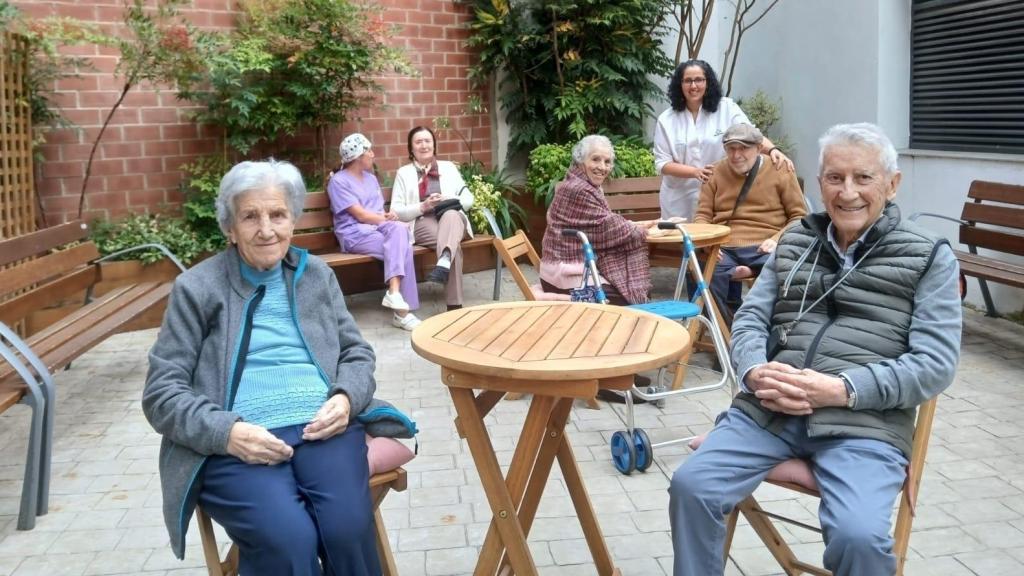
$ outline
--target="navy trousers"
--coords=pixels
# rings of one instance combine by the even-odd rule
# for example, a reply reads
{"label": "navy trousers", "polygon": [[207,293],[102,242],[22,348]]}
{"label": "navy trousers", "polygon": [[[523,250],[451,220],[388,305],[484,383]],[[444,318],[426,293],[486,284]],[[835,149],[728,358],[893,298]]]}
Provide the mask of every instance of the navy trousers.
{"label": "navy trousers", "polygon": [[232,456],[214,456],[209,458],[199,499],[201,507],[223,527],[240,549],[240,576],[362,576],[382,574],[376,549],[373,513],[370,500],[365,433],[362,426],[354,421],[345,432],[323,441],[303,441],[301,424],[270,430],[295,450],[292,459],[274,466],[250,465]]}
{"label": "navy trousers", "polygon": [[715,298],[719,310],[726,318],[727,323],[731,324],[732,317],[742,303],[742,287],[740,283],[731,280],[731,276],[735,267],[742,265],[750,267],[756,276],[771,254],[757,252],[758,246],[743,246],[741,247],[721,247],[720,256],[713,273],[710,289]]}

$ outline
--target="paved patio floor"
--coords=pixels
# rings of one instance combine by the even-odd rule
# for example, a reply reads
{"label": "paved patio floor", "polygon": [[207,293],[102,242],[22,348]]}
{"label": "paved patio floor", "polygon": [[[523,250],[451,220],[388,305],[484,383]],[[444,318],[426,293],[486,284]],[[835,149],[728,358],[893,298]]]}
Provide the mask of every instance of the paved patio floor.
{"label": "paved patio floor", "polygon": [[[139,401],[147,367],[146,354],[157,334],[154,330],[117,335],[76,361],[71,369],[58,375],[58,408],[50,511],[29,533],[15,530],[29,410],[16,406],[0,417],[0,576],[165,575],[206,574],[193,523],[185,562],[176,561],[168,547],[160,512],[161,498],[156,468],[158,437],[144,420]],[[1024,405],[1024,327],[966,310],[963,355],[957,381],[940,400],[913,533],[907,573],[927,575],[1024,575],[1024,476],[1024,426],[1020,415]],[[391,327],[376,293],[352,296],[348,301],[367,339],[378,349],[378,395],[396,403],[418,422],[420,454],[409,466],[409,491],[390,495],[382,507],[402,576],[471,574],[490,516],[468,449],[455,433],[451,400],[439,380],[439,369],[412,353],[408,334]],[[655,465],[645,473],[621,476],[609,462],[608,437],[624,425],[620,405],[596,411],[577,406],[570,425],[571,439],[612,554],[625,576],[671,574],[671,551],[667,505],[668,478],[689,451],[682,447],[657,450]],[[560,477],[553,477],[531,535],[531,550],[544,575],[594,574],[585,543]],[[656,441],[705,430],[729,401],[723,392],[670,400],[664,408],[638,406],[638,421]],[[780,572],[747,526],[738,531],[727,574],[766,575]],[[528,402],[506,400],[488,417],[489,429],[503,464],[508,462]],[[817,503],[767,487],[757,493],[763,503],[813,521]],[[467,278],[468,305],[490,302],[492,272],[481,272]],[[820,558],[821,544],[813,533],[786,530],[800,552],[813,561]],[[443,293],[436,285],[420,284],[424,317],[443,310]],[[506,299],[518,299],[518,290],[506,274],[501,292]],[[657,271],[656,286],[672,284],[671,271]]]}

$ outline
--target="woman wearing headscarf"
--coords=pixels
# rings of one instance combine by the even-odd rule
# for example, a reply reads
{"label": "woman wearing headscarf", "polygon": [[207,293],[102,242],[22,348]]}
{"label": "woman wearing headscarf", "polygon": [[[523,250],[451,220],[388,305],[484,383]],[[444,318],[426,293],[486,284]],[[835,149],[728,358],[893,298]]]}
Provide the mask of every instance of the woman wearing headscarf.
{"label": "woman wearing headscarf", "polygon": [[[436,136],[430,128],[416,125],[407,135],[407,144],[410,162],[397,171],[392,192],[391,207],[400,220],[409,224],[416,244],[436,249],[437,264],[426,280],[446,285],[446,302],[448,310],[460,308],[463,304],[461,243],[464,238],[473,238],[467,212],[473,206],[473,197],[455,163],[436,159]],[[458,209],[448,209],[439,215],[435,210],[442,201],[458,199]]]}
{"label": "woman wearing headscarf", "polygon": [[421,322],[411,311],[419,307],[413,250],[408,227],[400,222],[395,211],[385,211],[380,186],[373,172],[374,155],[371,142],[361,134],[355,133],[345,137],[339,148],[343,167],[332,176],[327,189],[334,221],[334,232],[344,252],[369,255],[383,262],[387,291],[381,304],[393,311],[392,325],[410,332]]}
{"label": "woman wearing headscarf", "polygon": [[584,274],[584,260],[579,240],[562,236],[562,230],[573,229],[585,232],[598,257],[597,262],[600,279],[609,302],[615,304],[647,303],[651,286],[646,235],[651,222],[634,222],[610,210],[601,186],[612,171],[615,157],[612,143],[605,136],[589,135],[576,144],[572,151],[572,164],[563,181],[557,185],[554,197],[547,213],[547,224],[542,245],[542,256],[539,274],[544,291],[566,293],[579,286]]}

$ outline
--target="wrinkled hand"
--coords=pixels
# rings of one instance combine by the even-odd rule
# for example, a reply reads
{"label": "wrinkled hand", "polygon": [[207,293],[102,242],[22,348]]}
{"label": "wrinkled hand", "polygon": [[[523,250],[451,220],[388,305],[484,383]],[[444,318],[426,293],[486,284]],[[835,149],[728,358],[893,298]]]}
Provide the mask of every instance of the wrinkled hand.
{"label": "wrinkled hand", "polygon": [[442,197],[439,193],[435,193],[430,195],[420,204],[421,212],[425,214],[433,211],[437,204],[441,201]]}
{"label": "wrinkled hand", "polygon": [[773,253],[778,245],[777,241],[771,238],[768,238],[761,243],[757,249],[758,253],[769,254]]}
{"label": "wrinkled hand", "polygon": [[289,460],[292,456],[294,450],[283,441],[272,434],[266,428],[240,421],[234,423],[229,433],[227,452],[248,464],[255,464],[274,465]]}
{"label": "wrinkled hand", "polygon": [[303,440],[323,440],[344,432],[349,423],[351,406],[347,395],[339,393],[332,396],[325,402],[309,424],[303,429]]}
{"label": "wrinkled hand", "polygon": [[760,401],[762,406],[773,411],[793,415],[805,415],[812,413],[812,407],[807,397],[806,391],[790,382],[788,376],[801,372],[794,367],[780,362],[770,362],[752,369],[746,376],[745,382],[747,386]]}
{"label": "wrinkled hand", "polygon": [[702,168],[692,167],[694,171],[693,178],[697,179],[703,183],[709,181],[713,174],[713,165],[709,164]]}
{"label": "wrinkled hand", "polygon": [[816,408],[846,405],[847,394],[845,385],[840,378],[824,374],[811,369],[797,369],[781,362],[770,362],[751,371],[747,377],[747,385],[761,401],[762,405],[771,410],[793,415],[809,414]]}
{"label": "wrinkled hand", "polygon": [[772,161],[774,167],[778,170],[784,169],[788,172],[793,172],[795,168],[794,164],[790,158],[776,147],[775,149],[770,152],[769,157]]}

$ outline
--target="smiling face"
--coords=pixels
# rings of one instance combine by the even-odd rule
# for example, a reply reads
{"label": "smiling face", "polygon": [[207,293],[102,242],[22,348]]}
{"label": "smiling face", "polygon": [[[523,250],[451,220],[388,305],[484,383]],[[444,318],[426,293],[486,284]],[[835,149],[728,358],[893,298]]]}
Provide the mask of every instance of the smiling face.
{"label": "smiling face", "polygon": [[294,220],[289,209],[283,192],[275,186],[246,192],[235,199],[235,220],[228,232],[229,240],[236,245],[242,259],[250,266],[258,270],[267,270],[272,268],[283,259],[289,247],[294,228]]}
{"label": "smiling face", "polygon": [[730,142],[724,146],[730,169],[738,175],[742,176],[747,174],[753,166],[759,154],[758,147],[740,142]]}
{"label": "smiling face", "polygon": [[887,201],[894,198],[901,178],[899,171],[889,174],[884,167],[878,150],[864,145],[846,144],[831,146],[825,150],[819,181],[823,202],[835,228],[836,239],[844,250],[861,236],[879,217]]}
{"label": "smiling face", "polygon": [[612,150],[606,146],[601,144],[596,144],[592,146],[584,160],[583,165],[585,173],[589,181],[595,186],[600,187],[604,181],[612,171],[613,167]]}
{"label": "smiling face", "polygon": [[433,161],[435,145],[433,137],[429,131],[425,130],[421,130],[413,134],[411,142],[412,153],[417,163],[425,165]]}
{"label": "smiling face", "polygon": [[707,79],[704,70],[699,66],[689,66],[683,71],[682,90],[688,108],[695,110],[701,105],[707,88]]}

